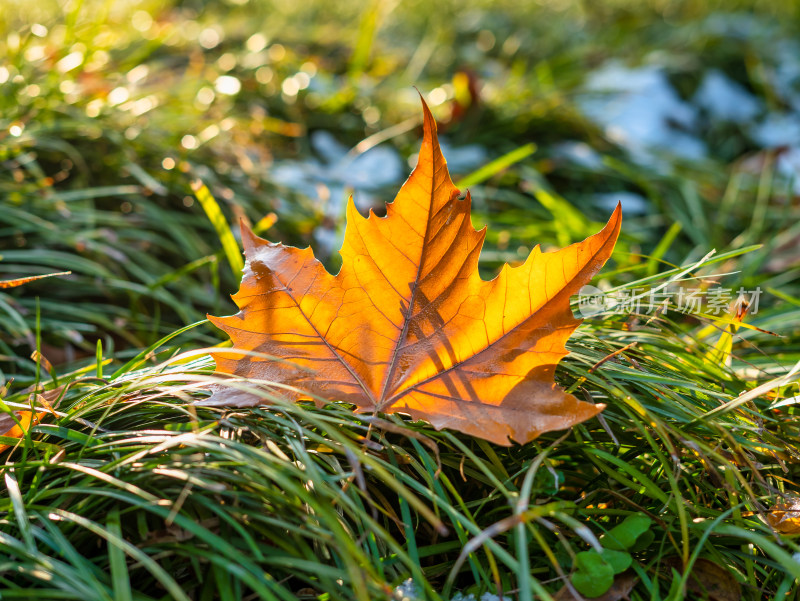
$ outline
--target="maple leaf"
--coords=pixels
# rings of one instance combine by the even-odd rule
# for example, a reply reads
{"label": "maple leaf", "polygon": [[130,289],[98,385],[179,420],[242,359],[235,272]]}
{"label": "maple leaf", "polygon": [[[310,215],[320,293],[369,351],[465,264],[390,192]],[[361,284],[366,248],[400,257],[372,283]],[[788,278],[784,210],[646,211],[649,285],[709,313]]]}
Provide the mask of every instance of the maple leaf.
{"label": "maple leaf", "polygon": [[[8,438],[23,438],[32,424],[35,424],[46,415],[46,412],[35,413],[30,411],[15,412],[18,423],[8,414],[0,415],[0,436]],[[8,448],[12,445],[6,444],[0,444],[0,453]]]}
{"label": "maple leaf", "polygon": [[[54,407],[58,406],[59,401],[66,385],[61,385],[49,391],[41,393],[35,395],[34,400],[37,404],[44,406],[45,411],[14,411],[15,419],[9,414],[0,414],[0,436],[19,439],[23,438],[32,425],[36,425],[49,413],[55,414]],[[0,452],[10,448],[10,444],[0,444]]]}
{"label": "maple leaf", "polygon": [[[611,254],[620,229],[621,211],[619,205],[601,232],[559,251],[543,253],[537,245],[523,265],[513,268],[505,265],[495,279],[483,282],[478,272],[478,261],[486,230],[476,231],[470,222],[470,194],[463,199],[451,180],[437,138],[434,119],[423,100],[424,136],[417,166],[383,216],[363,217],[349,199],[341,269],[335,276],[328,273],[309,248],[299,249],[260,239],[244,226],[242,233],[246,262],[240,290],[232,297],[241,311],[234,316],[208,318],[231,337],[235,349],[213,352],[218,372],[277,383],[282,394],[294,400],[306,398],[336,400],[354,404],[359,412],[403,413],[430,422],[436,429],[450,428],[503,445],[528,442],[543,432],[564,429],[596,415],[605,405],[581,402],[554,384],[555,365],[566,355],[565,343],[579,323],[570,310],[570,298],[599,270]],[[202,404],[243,407],[261,404],[263,399],[223,386]]]}

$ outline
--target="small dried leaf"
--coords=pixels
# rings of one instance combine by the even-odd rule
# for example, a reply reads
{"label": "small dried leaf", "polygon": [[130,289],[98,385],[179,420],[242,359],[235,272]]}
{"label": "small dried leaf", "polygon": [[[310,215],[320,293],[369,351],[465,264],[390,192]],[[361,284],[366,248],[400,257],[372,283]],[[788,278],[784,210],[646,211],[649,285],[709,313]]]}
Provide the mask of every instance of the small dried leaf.
{"label": "small dried leaf", "polygon": [[72,273],[68,271],[66,272],[62,272],[19,278],[8,280],[0,280],[0,289],[16,287],[23,285],[32,281],[55,276],[69,275]]}
{"label": "small dried leaf", "polygon": [[[687,583],[687,591],[689,598],[700,600],[717,601],[741,601],[741,586],[731,572],[719,564],[708,559],[700,558],[695,561]],[[682,572],[682,563],[676,556],[665,561],[668,565]]]}
{"label": "small dried leaf", "polygon": [[[303,250],[265,241],[243,226],[246,263],[240,290],[233,298],[241,310],[236,316],[208,318],[232,338],[234,349],[213,351],[218,372],[280,384],[280,391],[293,400],[311,397],[353,403],[359,412],[403,413],[432,423],[437,429],[450,428],[503,445],[528,442],[544,432],[564,429],[597,415],[605,406],[580,401],[554,383],[555,366],[566,354],[565,343],[579,323],[570,310],[570,297],[591,279],[610,256],[620,230],[621,216],[619,205],[601,232],[559,251],[543,253],[537,245],[521,267],[505,266],[494,280],[483,281],[478,272],[478,261],[485,234],[471,226],[469,192],[464,200],[452,182],[437,140],[435,121],[423,101],[424,137],[418,164],[383,217],[361,217],[351,198],[347,210],[347,222],[340,273],[331,276],[308,248]],[[243,407],[264,403],[262,398],[223,387],[202,404]]]}
{"label": "small dried leaf", "polygon": [[800,499],[796,499],[789,502],[776,504],[767,515],[767,522],[777,531],[784,534],[796,534],[800,533]]}

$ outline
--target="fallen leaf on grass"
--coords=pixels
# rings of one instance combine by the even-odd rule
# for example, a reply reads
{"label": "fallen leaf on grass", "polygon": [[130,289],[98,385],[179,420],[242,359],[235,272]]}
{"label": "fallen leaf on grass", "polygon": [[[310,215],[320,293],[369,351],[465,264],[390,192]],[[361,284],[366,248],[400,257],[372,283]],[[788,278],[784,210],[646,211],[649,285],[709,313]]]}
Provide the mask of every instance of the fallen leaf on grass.
{"label": "fallen leaf on grass", "polygon": [[[194,538],[195,533],[175,525],[176,524],[169,524],[163,529],[148,532],[146,537],[142,542],[146,545],[157,545],[167,543],[178,543],[185,542]],[[196,522],[197,525],[206,530],[210,531],[214,534],[218,534],[219,530],[219,518],[206,518]]]}
{"label": "fallen leaf on grass", "polygon": [[[544,432],[563,429],[597,415],[605,406],[579,401],[554,383],[555,366],[566,354],[565,343],[579,323],[570,310],[570,297],[591,279],[611,255],[622,220],[619,205],[601,232],[559,251],[543,253],[537,245],[523,265],[513,268],[506,265],[495,279],[483,282],[478,273],[478,260],[485,234],[471,226],[469,192],[463,200],[452,182],[437,140],[435,121],[423,101],[424,138],[417,166],[383,217],[359,215],[351,198],[347,208],[347,228],[342,249],[342,269],[332,277],[308,248],[302,250],[263,240],[243,226],[246,263],[240,290],[233,298],[241,310],[236,316],[208,318],[231,337],[234,349],[213,351],[218,372],[279,384],[271,390],[295,400],[312,397],[353,403],[359,412],[402,413],[431,422],[437,429],[449,428],[505,445],[528,442]],[[264,403],[264,399],[222,386],[203,404],[244,407]]]}
{"label": "fallen leaf on grass", "polygon": [[[15,412],[18,422],[17,424],[9,414],[0,415],[0,436],[19,439],[23,437],[32,424],[38,423],[39,420],[46,415],[46,412],[35,413],[30,411]],[[0,453],[8,448],[12,445],[6,444],[0,444]]]}
{"label": "fallen leaf on grass", "polygon": [[776,504],[766,516],[768,523],[777,531],[784,534],[796,534],[800,533],[800,499],[796,499],[789,502]]}
{"label": "fallen leaf on grass", "polygon": [[[739,601],[741,597],[741,586],[731,572],[721,565],[705,558],[699,558],[694,563],[687,584],[687,590],[688,598],[700,600],[715,601]],[[682,572],[682,563],[679,558],[673,557],[666,560],[667,565],[675,568],[678,572]]]}
{"label": "fallen leaf on grass", "polygon": [[[0,413],[0,436],[19,439],[23,438],[32,425],[38,424],[40,420],[50,413],[58,403],[58,401],[64,388],[64,384],[54,389],[41,394],[37,394],[35,400],[35,404],[43,405],[49,410],[36,412],[34,411],[14,411],[17,421],[8,413],[4,414]],[[0,444],[0,452],[10,448],[10,444]]]}

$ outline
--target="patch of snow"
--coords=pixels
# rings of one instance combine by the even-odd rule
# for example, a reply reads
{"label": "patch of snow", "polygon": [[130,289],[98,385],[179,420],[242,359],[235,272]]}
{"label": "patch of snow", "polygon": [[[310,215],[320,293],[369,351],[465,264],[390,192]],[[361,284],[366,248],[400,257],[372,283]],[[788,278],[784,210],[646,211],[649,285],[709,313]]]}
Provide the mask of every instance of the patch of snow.
{"label": "patch of snow", "polygon": [[351,160],[345,159],[337,163],[332,169],[336,170],[344,183],[356,189],[374,191],[399,181],[403,177],[404,165],[398,154],[393,148],[386,146],[377,146],[357,156]]}
{"label": "patch of snow", "polygon": [[776,66],[773,73],[772,80],[775,89],[782,98],[796,111],[800,111],[800,45],[794,40],[783,40],[775,45],[775,56]]}
{"label": "patch of snow", "polygon": [[730,121],[740,123],[749,121],[756,117],[762,108],[761,103],[741,85],[729,78],[719,70],[713,69],[707,71],[693,99],[694,103],[706,110],[712,119],[720,121]]}
{"label": "patch of snow", "polygon": [[323,130],[315,130],[310,137],[310,143],[313,150],[327,163],[335,163],[347,154],[348,149],[339,142],[330,132]]}
{"label": "patch of snow", "polygon": [[405,581],[396,587],[393,593],[393,597],[395,601],[418,601],[419,595],[417,588],[412,578],[410,578]]}
{"label": "patch of snow", "polygon": [[695,126],[697,115],[696,108],[681,99],[669,82],[664,70],[655,66],[628,68],[616,61],[612,61],[593,73],[587,80],[586,91],[579,100],[583,112],[591,119],[605,128],[606,135],[612,140],[630,150],[642,162],[653,163],[655,158],[650,151],[659,151],[687,159],[700,159],[706,156],[705,143],[688,132]]}
{"label": "patch of snow", "polygon": [[[377,146],[354,156],[327,131],[316,131],[311,136],[311,146],[322,160],[309,159],[304,161],[280,161],[271,168],[271,179],[277,183],[318,201],[323,205],[324,214],[337,223],[343,214],[349,190],[353,190],[355,203],[361,210],[376,205],[374,193],[382,188],[399,182],[403,176],[404,164],[396,150],[389,146]],[[329,255],[341,241],[341,234],[329,228],[318,228],[314,233],[322,255]]]}
{"label": "patch of snow", "polygon": [[488,154],[485,148],[478,144],[472,144],[461,146],[453,146],[448,143],[446,139],[440,138],[440,146],[447,162],[448,168],[452,173],[458,173],[465,174],[478,168],[487,162],[488,158]]}
{"label": "patch of snow", "polygon": [[784,177],[788,181],[792,182],[793,190],[795,194],[800,194],[800,146],[794,146],[780,153],[777,160],[776,167],[778,173]]}
{"label": "patch of snow", "polygon": [[554,145],[553,152],[556,157],[566,159],[577,165],[590,170],[599,170],[603,168],[602,157],[590,146],[584,142],[574,141],[565,141]]}
{"label": "patch of snow", "polygon": [[754,19],[752,15],[744,13],[733,13],[715,12],[710,15],[703,24],[706,31],[713,34],[740,39],[746,39],[755,37],[758,33],[765,33],[766,29],[764,22]]}
{"label": "patch of snow", "polygon": [[627,191],[620,191],[611,193],[599,193],[594,195],[596,204],[606,210],[611,211],[615,208],[618,202],[622,203],[623,214],[647,214],[651,209],[649,201],[641,195]]}
{"label": "patch of snow", "polygon": [[800,139],[800,115],[789,113],[780,113],[774,112],[769,114],[761,123],[752,127],[750,133],[754,140],[763,147],[771,147],[786,146],[794,144]]}

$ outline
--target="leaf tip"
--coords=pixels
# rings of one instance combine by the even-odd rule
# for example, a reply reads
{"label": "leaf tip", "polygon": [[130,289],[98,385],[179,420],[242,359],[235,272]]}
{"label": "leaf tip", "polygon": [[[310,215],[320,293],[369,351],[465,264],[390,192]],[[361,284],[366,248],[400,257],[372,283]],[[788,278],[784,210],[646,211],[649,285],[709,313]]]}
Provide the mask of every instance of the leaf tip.
{"label": "leaf tip", "polygon": [[618,235],[621,224],[622,218],[622,204],[619,200],[609,220],[609,225],[613,224],[614,231],[615,229]]}
{"label": "leaf tip", "polygon": [[423,111],[423,143],[429,140],[433,140],[437,138],[437,129],[436,122],[428,105],[419,89],[417,89],[420,99]]}
{"label": "leaf tip", "polygon": [[242,244],[245,252],[258,245],[259,241],[264,241],[256,235],[242,216],[239,224]]}

